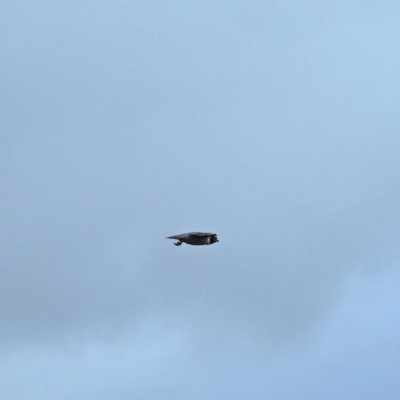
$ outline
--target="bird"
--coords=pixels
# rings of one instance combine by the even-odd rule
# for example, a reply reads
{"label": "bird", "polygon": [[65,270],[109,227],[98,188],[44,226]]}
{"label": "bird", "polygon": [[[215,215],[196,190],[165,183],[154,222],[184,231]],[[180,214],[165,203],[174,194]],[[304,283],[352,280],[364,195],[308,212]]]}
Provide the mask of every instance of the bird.
{"label": "bird", "polygon": [[180,246],[183,243],[194,245],[209,245],[214,243],[219,242],[217,234],[213,233],[193,232],[189,232],[191,233],[187,233],[166,237],[169,239],[174,239],[179,240],[173,244],[176,246]]}

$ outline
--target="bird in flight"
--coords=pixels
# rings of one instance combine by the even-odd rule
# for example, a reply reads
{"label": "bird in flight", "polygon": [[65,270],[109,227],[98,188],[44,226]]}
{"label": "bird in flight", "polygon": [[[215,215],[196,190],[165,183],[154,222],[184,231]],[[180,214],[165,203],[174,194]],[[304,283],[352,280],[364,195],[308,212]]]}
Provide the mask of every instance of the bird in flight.
{"label": "bird in flight", "polygon": [[186,233],[168,237],[166,238],[178,240],[173,245],[179,246],[183,243],[194,245],[209,245],[214,243],[219,242],[217,234],[213,233],[192,232]]}

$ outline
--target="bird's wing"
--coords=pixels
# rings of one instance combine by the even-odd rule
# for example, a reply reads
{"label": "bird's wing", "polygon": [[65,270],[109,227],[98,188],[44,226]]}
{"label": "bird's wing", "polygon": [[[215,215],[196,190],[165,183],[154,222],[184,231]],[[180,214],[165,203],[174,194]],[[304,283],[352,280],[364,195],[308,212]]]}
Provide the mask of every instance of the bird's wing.
{"label": "bird's wing", "polygon": [[189,233],[188,234],[188,235],[192,236],[203,237],[210,236],[214,236],[217,234],[213,233],[209,233],[195,232],[191,232]]}
{"label": "bird's wing", "polygon": [[190,236],[199,237],[216,236],[216,234],[214,233],[193,232],[187,233],[171,236],[166,238],[173,239],[182,239],[186,238]]}
{"label": "bird's wing", "polygon": [[181,234],[168,237],[166,238],[175,239],[182,239],[188,236],[190,234],[184,233],[186,234]]}

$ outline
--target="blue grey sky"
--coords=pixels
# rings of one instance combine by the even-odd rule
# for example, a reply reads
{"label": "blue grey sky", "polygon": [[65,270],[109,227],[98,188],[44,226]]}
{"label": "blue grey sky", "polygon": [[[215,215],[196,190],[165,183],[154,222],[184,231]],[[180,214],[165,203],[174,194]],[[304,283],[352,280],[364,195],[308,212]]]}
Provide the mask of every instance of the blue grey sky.
{"label": "blue grey sky", "polygon": [[[400,4],[393,1],[160,1],[14,1],[0,6],[1,91],[0,96],[0,398],[53,400],[160,399],[189,400],[212,399],[332,399],[397,400],[400,389],[400,293],[400,183]],[[211,246],[175,246],[164,237],[188,231],[218,232],[220,242]]]}

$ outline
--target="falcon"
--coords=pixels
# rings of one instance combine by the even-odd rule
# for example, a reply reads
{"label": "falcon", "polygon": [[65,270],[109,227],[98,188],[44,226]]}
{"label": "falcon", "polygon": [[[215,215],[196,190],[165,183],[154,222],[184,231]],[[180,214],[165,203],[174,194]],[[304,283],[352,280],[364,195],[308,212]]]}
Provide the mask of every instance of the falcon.
{"label": "falcon", "polygon": [[209,245],[214,243],[219,242],[217,234],[213,233],[192,232],[186,233],[168,237],[166,238],[171,239],[175,239],[178,241],[173,244],[179,247],[183,243],[194,245]]}

